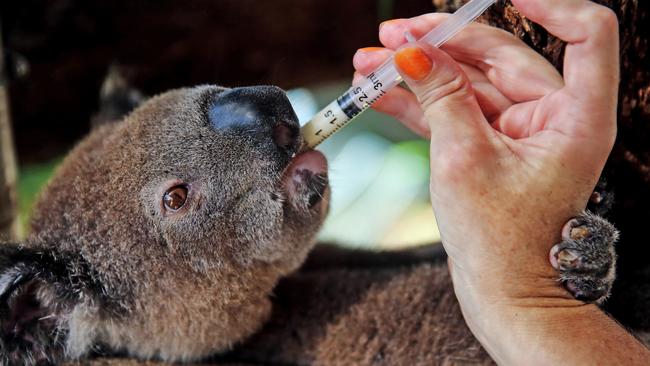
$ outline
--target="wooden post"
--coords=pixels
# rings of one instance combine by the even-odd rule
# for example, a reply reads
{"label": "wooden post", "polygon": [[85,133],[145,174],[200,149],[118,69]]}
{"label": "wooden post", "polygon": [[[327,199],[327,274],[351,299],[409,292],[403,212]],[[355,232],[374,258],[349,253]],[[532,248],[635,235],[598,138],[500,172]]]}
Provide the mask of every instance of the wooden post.
{"label": "wooden post", "polygon": [[19,235],[19,224],[17,212],[17,167],[13,142],[9,108],[8,102],[8,95],[5,75],[4,54],[1,41],[1,32],[0,35],[0,240],[16,240]]}

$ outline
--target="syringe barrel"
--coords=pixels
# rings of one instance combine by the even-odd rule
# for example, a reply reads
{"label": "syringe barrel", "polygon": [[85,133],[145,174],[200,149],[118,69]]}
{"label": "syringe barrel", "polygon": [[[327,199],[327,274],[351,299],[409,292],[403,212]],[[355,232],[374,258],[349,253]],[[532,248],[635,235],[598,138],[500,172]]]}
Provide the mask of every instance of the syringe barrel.
{"label": "syringe barrel", "polygon": [[354,85],[338,98],[323,109],[307,124],[302,129],[306,145],[313,148],[333,134],[374,103],[386,93],[386,91],[396,86],[402,81],[402,77],[398,72],[391,58],[384,63],[374,72],[368,75],[361,81]]}
{"label": "syringe barrel", "polygon": [[498,0],[474,0],[469,2],[464,6],[459,9],[438,26],[422,37],[419,41],[427,43],[435,47],[440,47],[483,13],[488,8]]}
{"label": "syringe barrel", "polygon": [[363,80],[356,85],[353,85],[344,95],[349,95],[351,100],[358,109],[363,110],[373,104],[389,90],[396,86],[402,81],[402,77],[397,70],[391,57],[385,62],[375,71],[366,76]]}

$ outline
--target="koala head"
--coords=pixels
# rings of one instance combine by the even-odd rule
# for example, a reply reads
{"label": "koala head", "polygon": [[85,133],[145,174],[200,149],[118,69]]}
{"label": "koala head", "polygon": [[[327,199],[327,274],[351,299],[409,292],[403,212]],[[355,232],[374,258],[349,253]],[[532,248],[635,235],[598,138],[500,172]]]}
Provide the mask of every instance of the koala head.
{"label": "koala head", "polygon": [[326,215],[328,188],[326,159],[318,152],[301,149],[302,139],[295,113],[281,88],[265,86],[228,89],[210,85],[171,91],[149,100],[120,122],[97,128],[70,153],[38,201],[32,224],[32,234],[24,245],[6,247],[0,255],[0,291],[4,315],[0,316],[3,341],[0,345],[0,357],[13,361],[19,352],[28,352],[36,359],[52,360],[61,357],[80,357],[97,347],[143,357],[170,360],[192,360],[223,350],[257,330],[270,314],[269,296],[278,279],[296,269],[304,260]]}

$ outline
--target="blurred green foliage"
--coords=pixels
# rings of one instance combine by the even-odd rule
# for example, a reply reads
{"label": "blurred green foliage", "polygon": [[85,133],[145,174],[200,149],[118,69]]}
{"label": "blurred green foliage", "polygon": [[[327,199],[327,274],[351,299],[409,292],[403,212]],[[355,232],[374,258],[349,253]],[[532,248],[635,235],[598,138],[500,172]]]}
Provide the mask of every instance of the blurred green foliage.
{"label": "blurred green foliage", "polygon": [[426,140],[410,140],[406,141],[396,143],[395,148],[399,150],[404,153],[420,157],[426,160],[430,159],[429,158],[429,142]]}
{"label": "blurred green foliage", "polygon": [[22,228],[27,229],[28,227],[31,211],[37,197],[42,188],[49,180],[57,166],[58,166],[64,158],[60,157],[47,162],[22,166],[19,169],[18,199],[19,203],[19,217]]}

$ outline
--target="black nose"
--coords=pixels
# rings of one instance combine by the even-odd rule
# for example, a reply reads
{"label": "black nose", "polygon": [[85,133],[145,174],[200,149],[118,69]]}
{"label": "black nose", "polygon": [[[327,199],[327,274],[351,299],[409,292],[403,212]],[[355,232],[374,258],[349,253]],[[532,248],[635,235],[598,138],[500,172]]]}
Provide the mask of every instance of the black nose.
{"label": "black nose", "polygon": [[217,95],[209,106],[208,116],[211,124],[215,129],[236,131],[248,139],[254,139],[257,144],[270,145],[284,154],[291,156],[296,153],[299,147],[300,134],[298,121],[294,111],[286,95],[282,89],[272,86],[247,87],[234,88]]}

